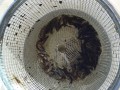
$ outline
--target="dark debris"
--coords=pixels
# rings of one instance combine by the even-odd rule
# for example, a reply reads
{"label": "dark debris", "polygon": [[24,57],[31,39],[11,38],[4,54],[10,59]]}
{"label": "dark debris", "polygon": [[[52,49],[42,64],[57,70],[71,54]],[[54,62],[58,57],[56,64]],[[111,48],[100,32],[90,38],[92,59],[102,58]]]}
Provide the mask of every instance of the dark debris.
{"label": "dark debris", "polygon": [[19,85],[21,82],[16,76],[13,76],[13,77]]}
{"label": "dark debris", "polygon": [[26,2],[25,5],[28,5]]}
{"label": "dark debris", "polygon": [[16,32],[15,35],[16,36],[19,34]]}
{"label": "dark debris", "polygon": [[62,4],[62,1],[59,1],[60,4]]}
{"label": "dark debris", "polygon": [[[70,15],[62,15],[58,17],[56,17],[53,19],[46,25],[42,28],[39,35],[39,39],[37,43],[36,44],[36,48],[41,52],[38,54],[41,59],[41,63],[42,67],[44,70],[49,76],[61,81],[67,79],[71,82],[69,83],[71,83],[79,78],[82,79],[86,78],[91,72],[91,71],[95,69],[98,63],[98,60],[100,55],[102,51],[101,50],[101,44],[98,38],[97,37],[98,35],[94,28],[85,20],[79,17]],[[48,38],[50,38],[46,35],[49,33],[51,33],[52,35],[54,27],[57,30],[55,31],[59,31],[61,27],[65,27],[69,25],[71,25],[76,26],[74,27],[78,29],[78,37],[77,37],[81,43],[81,52],[79,52],[79,57],[72,63],[69,65],[73,68],[72,69],[70,73],[66,68],[66,67],[62,69],[58,67],[56,69],[53,64],[53,63],[48,60],[49,55],[46,52],[43,46],[43,45]]]}
{"label": "dark debris", "polygon": [[10,27],[11,24],[6,25],[9,27]]}
{"label": "dark debris", "polygon": [[39,6],[42,6],[42,4],[39,4]]}
{"label": "dark debris", "polygon": [[21,25],[19,25],[19,30],[21,27]]}
{"label": "dark debris", "polygon": [[58,6],[54,6],[52,7],[56,7]]}
{"label": "dark debris", "polygon": [[39,22],[41,20],[39,19],[35,22]]}

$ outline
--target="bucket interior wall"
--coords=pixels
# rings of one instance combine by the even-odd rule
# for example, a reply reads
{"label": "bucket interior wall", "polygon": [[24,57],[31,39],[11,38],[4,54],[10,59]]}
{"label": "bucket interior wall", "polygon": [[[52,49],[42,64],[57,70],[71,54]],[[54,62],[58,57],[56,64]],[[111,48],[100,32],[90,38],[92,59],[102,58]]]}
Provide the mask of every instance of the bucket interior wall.
{"label": "bucket interior wall", "polygon": [[[13,14],[11,18],[6,27],[3,39],[2,46],[2,55],[4,66],[5,71],[8,78],[11,83],[12,87],[16,90],[16,89],[35,90],[99,90],[104,90],[108,89],[113,82],[115,78],[119,68],[119,52],[120,54],[119,47],[119,35],[116,29],[114,21],[112,19],[104,8],[97,0],[65,0],[61,1],[55,0],[26,0],[21,5]],[[46,74],[43,71],[40,67],[38,62],[38,58],[36,46],[36,41],[37,43],[39,33],[42,27],[47,24],[50,20],[57,16],[62,15],[62,14],[73,15],[78,16],[84,19],[90,23],[94,28],[97,32],[102,46],[102,52],[100,56],[98,64],[95,70],[87,77],[83,80],[80,80],[71,84],[67,82],[58,83],[58,81],[52,78],[51,78]]]}

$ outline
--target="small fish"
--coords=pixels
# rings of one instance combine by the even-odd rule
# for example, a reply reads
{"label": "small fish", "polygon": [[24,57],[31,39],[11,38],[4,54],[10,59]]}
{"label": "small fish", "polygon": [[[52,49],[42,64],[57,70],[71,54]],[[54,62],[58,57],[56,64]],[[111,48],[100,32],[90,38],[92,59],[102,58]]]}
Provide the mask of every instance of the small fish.
{"label": "small fish", "polygon": [[[89,23],[89,22],[77,16],[72,15],[68,15],[62,14],[64,15],[61,15],[52,19],[49,23],[42,28],[39,35],[39,39],[36,44],[36,47],[39,52],[39,55],[42,60],[41,61],[42,67],[45,72],[46,73],[51,77],[52,77],[58,80],[63,80],[67,79],[71,82],[69,83],[72,84],[72,82],[79,78],[82,79],[86,78],[91,72],[91,71],[95,69],[98,63],[98,60],[100,55],[102,51],[101,49],[101,45],[100,41],[98,37],[98,35],[94,28]],[[54,64],[53,59],[52,61],[48,59],[49,56],[45,50],[45,47],[44,49],[43,45],[49,37],[48,34],[54,34],[53,29],[57,29],[55,30],[58,31],[62,28],[61,27],[71,26],[70,25],[74,26],[78,31],[78,37],[77,37],[80,42],[81,46],[81,51],[78,51],[79,55],[74,61],[70,62],[68,66],[67,65],[62,68],[58,67],[56,63],[54,66],[53,62]],[[70,68],[67,67],[70,66]]]}
{"label": "small fish", "polygon": [[42,46],[40,41],[37,41],[36,46],[37,50],[42,51],[44,51],[44,47]]}

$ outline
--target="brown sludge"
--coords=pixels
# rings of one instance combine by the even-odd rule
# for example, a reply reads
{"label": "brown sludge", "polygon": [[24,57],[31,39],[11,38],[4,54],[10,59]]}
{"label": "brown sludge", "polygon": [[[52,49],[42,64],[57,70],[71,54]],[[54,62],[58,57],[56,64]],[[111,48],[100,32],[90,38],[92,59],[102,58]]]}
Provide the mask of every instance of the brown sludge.
{"label": "brown sludge", "polygon": [[[95,69],[98,63],[98,60],[101,53],[101,44],[98,38],[98,35],[94,28],[86,21],[83,19],[79,17],[70,15],[62,15],[57,17],[56,17],[50,21],[47,25],[43,27],[41,31],[40,30],[39,38],[38,42],[36,44],[36,48],[37,48],[39,52],[38,54],[41,60],[40,62],[41,66],[44,70],[49,76],[62,81],[66,79],[70,80],[70,83],[78,79],[83,79],[91,73],[91,71]],[[55,67],[52,61],[48,59],[49,55],[46,52],[43,46],[43,45],[49,37],[49,36],[46,35],[49,33],[54,33],[53,30],[55,27],[56,31],[59,31],[61,27],[65,27],[69,25],[73,25],[78,31],[78,35],[77,39],[80,41],[81,45],[81,52],[78,51],[79,55],[79,56],[74,62],[70,63],[71,68],[72,67],[70,71],[68,71],[67,67],[62,68],[58,67]],[[61,46],[61,50],[64,51],[63,49]]]}

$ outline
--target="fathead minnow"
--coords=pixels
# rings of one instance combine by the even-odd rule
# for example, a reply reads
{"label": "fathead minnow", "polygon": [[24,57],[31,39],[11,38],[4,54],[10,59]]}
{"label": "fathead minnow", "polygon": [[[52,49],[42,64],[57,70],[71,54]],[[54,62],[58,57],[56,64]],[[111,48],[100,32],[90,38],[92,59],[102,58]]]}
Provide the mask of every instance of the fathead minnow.
{"label": "fathead minnow", "polygon": [[[81,80],[87,77],[91,72],[91,71],[95,69],[98,63],[98,60],[100,55],[102,51],[101,49],[101,45],[100,41],[98,37],[98,35],[94,28],[89,23],[89,22],[77,16],[71,15],[63,15],[65,14],[61,15],[52,19],[49,23],[42,28],[39,34],[39,39],[36,44],[36,47],[39,52],[38,51],[38,56],[39,56],[41,60],[40,61],[41,66],[45,72],[47,74],[51,77],[55,78],[56,80],[63,81],[67,79],[69,80],[72,85],[72,82],[78,79],[82,79]],[[76,37],[80,43],[80,45],[81,49],[77,51],[79,55],[77,57],[75,60],[70,59],[66,53],[70,52],[69,53],[74,56],[75,51],[70,51],[71,49],[67,47],[67,48],[62,47],[61,49],[57,51],[62,53],[61,56],[66,64],[63,64],[63,67],[58,65],[60,65],[58,62],[53,62],[56,60],[50,59],[50,57],[46,51],[44,47],[44,43],[46,42],[49,37],[49,34],[53,35],[52,34],[54,33],[54,29],[55,29],[57,33],[62,27],[66,27],[69,26],[73,26],[78,30],[78,34]]]}

